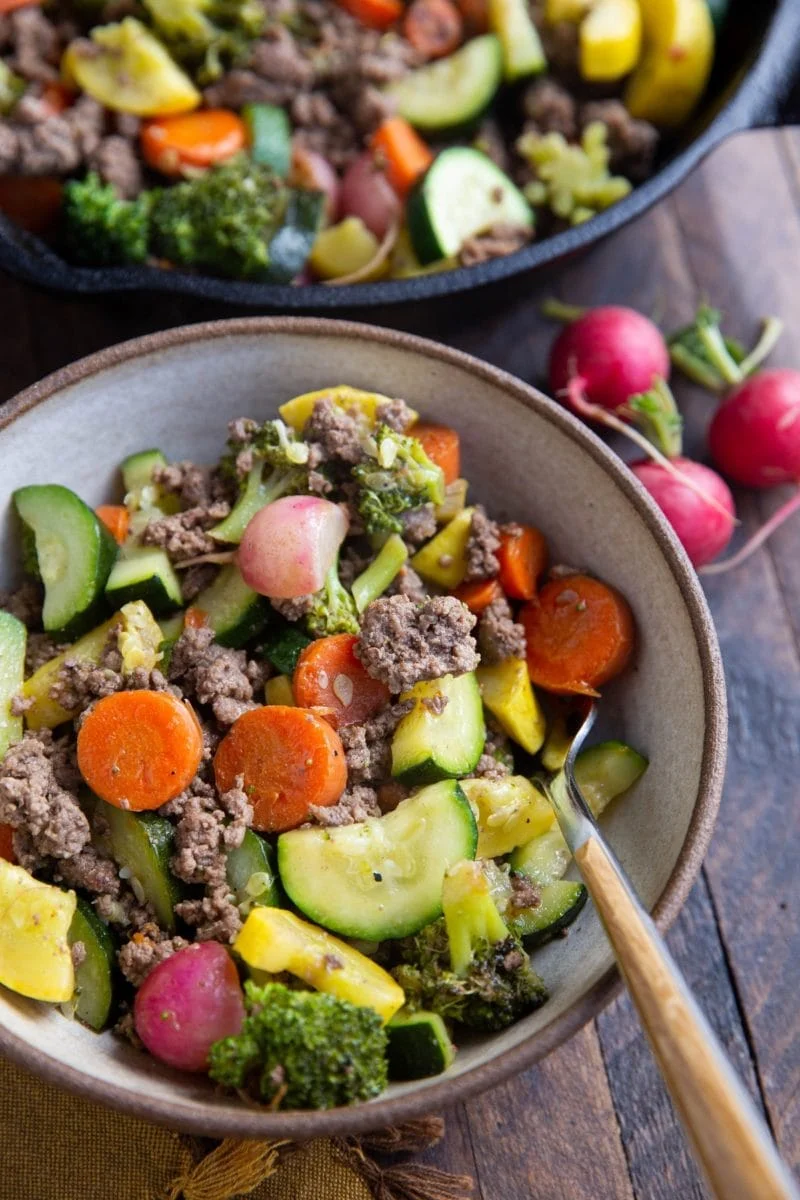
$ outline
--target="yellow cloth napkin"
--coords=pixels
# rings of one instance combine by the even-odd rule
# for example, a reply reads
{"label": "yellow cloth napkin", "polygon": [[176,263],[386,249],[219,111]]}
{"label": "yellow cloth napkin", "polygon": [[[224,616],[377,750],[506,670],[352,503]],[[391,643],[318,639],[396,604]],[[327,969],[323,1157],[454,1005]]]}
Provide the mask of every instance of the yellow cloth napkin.
{"label": "yellow cloth napkin", "polygon": [[0,1200],[228,1200],[245,1195],[255,1200],[467,1200],[472,1180],[411,1162],[382,1167],[369,1156],[412,1152],[437,1142],[444,1132],[440,1118],[426,1118],[358,1140],[319,1139],[300,1145],[225,1141],[204,1157],[195,1140],[71,1095],[0,1059]]}

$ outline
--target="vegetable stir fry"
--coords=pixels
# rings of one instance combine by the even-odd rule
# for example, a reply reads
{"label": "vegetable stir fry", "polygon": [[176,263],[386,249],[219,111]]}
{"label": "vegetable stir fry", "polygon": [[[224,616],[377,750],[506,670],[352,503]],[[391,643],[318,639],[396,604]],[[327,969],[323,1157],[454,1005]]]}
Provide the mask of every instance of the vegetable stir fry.
{"label": "vegetable stir fry", "polygon": [[121,6],[92,0],[0,0],[0,210],[50,241],[71,263],[92,267],[147,263],[239,279],[279,283],[349,283],[453,269],[513,253],[533,239],[590,219],[651,174],[659,144],[687,121],[703,94],[713,64],[715,31],[708,0],[179,0],[134,0]]}
{"label": "vegetable stir fry", "polygon": [[[402,400],[340,386],[292,398],[273,420],[234,420],[220,460],[210,468],[147,449],[123,460],[119,493],[95,511],[63,485],[31,484],[13,493],[26,582],[0,604],[0,984],[35,1000],[62,1004],[93,1031],[115,1027],[168,1066],[202,1074],[273,1106],[323,1108],[370,1099],[392,1081],[445,1072],[466,1032],[502,1030],[547,1001],[547,986],[530,958],[534,947],[566,931],[586,902],[584,885],[564,877],[570,857],[548,799],[549,781],[563,763],[577,696],[593,695],[626,667],[634,651],[634,623],[625,598],[595,577],[548,563],[546,537],[531,524],[498,524],[469,493],[456,430],[426,422]],[[583,752],[576,766],[581,786],[597,813],[640,778],[647,761],[629,746],[609,741]]]}

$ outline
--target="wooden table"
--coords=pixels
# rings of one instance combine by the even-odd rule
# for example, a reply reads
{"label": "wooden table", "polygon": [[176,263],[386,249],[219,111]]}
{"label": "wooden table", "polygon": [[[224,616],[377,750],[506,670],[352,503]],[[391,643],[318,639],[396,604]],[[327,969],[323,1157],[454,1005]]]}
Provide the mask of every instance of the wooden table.
{"label": "wooden table", "polygon": [[[768,1121],[788,1162],[800,1168],[800,926],[793,891],[800,878],[800,520],[796,518],[735,574],[709,581],[708,596],[717,623],[727,672],[730,707],[730,759],[721,817],[703,871],[669,939],[672,950]],[[532,382],[540,381],[554,328],[538,316],[539,301],[553,293],[576,303],[622,302],[635,305],[672,330],[689,319],[700,297],[726,309],[732,334],[753,338],[760,315],[773,312],[785,320],[788,331],[773,358],[775,364],[800,365],[800,131],[741,135],[718,150],[670,200],[587,255],[526,286],[523,293],[483,293],[471,304],[446,303],[433,326],[407,312],[380,314],[381,323],[405,326],[459,346]],[[447,1137],[429,1157],[443,1167],[475,1176],[479,1200],[693,1200],[706,1194],[627,998],[623,997],[538,1067],[449,1113]],[[68,300],[0,279],[2,399],[62,364],[113,342],[164,327],[232,313],[229,309],[171,298],[134,297]],[[682,382],[675,387],[687,419],[689,453],[702,454],[702,431],[712,411],[712,399]],[[779,504],[780,495],[738,496],[743,538]]]}

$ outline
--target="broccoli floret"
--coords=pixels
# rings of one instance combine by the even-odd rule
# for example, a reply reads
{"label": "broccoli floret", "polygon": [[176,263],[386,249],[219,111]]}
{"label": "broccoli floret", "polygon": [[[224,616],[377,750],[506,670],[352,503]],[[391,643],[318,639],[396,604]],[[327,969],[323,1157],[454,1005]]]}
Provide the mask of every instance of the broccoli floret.
{"label": "broccoli floret", "polygon": [[260,1101],[288,1109],[323,1109],[369,1099],[381,1093],[387,1085],[386,1035],[380,1016],[371,1008],[357,1006],[328,994],[291,990],[278,982],[259,987],[249,980],[245,984],[246,1017],[240,1033],[213,1043],[209,1056],[211,1078],[231,1088],[243,1089]]}
{"label": "broccoli floret", "polygon": [[272,420],[259,427],[252,421],[252,432],[248,433],[246,440],[231,438],[228,442],[228,453],[221,459],[220,468],[222,473],[232,478],[243,480],[235,506],[229,515],[210,533],[221,541],[240,542],[248,521],[262,508],[284,495],[302,493],[308,491],[308,447],[304,442],[298,441],[281,420]]}
{"label": "broccoli floret", "polygon": [[479,863],[465,861],[456,865],[446,876],[443,891],[443,917],[400,944],[404,962],[392,972],[405,993],[408,1007],[428,1009],[471,1028],[488,1031],[502,1030],[545,1002],[548,994],[541,979],[533,970],[520,940],[509,931],[492,897],[490,884]]}
{"label": "broccoli floret", "polygon": [[178,265],[208,270],[227,276],[244,279],[259,278],[269,265],[269,240],[281,222],[286,200],[285,190],[269,168],[251,163],[245,155],[233,159],[196,177],[155,193],[152,208],[152,246],[154,253]]}
{"label": "broccoli floret", "polygon": [[352,474],[358,485],[356,504],[368,533],[400,532],[404,529],[399,514],[427,503],[442,504],[445,493],[443,472],[426,454],[420,441],[413,437],[399,433],[382,424],[375,433],[373,450],[367,461],[354,467]]}
{"label": "broccoli floret", "polygon": [[[253,420],[247,423],[246,432],[238,437],[228,438],[227,452],[220,461],[220,470],[230,478],[239,477],[243,472],[242,463],[249,460],[267,463],[273,467],[291,470],[306,464],[309,456],[309,447],[280,419],[273,419],[258,425]],[[243,471],[249,471],[249,464]]]}
{"label": "broccoli floret", "polygon": [[547,206],[556,217],[578,224],[615,203],[631,191],[631,182],[620,176],[611,176],[609,169],[610,152],[607,142],[608,129],[604,123],[595,120],[585,127],[579,144],[568,143],[561,133],[553,132],[542,135],[528,131],[517,140],[516,149],[533,171],[535,179],[524,187],[525,198],[535,207]]}
{"label": "broccoli floret", "polygon": [[313,596],[313,606],[306,616],[306,626],[309,632],[320,637],[343,633],[357,634],[360,630],[354,599],[339,578],[338,557],[329,570],[323,588]]}
{"label": "broccoli floret", "polygon": [[119,265],[144,261],[148,253],[149,219],[152,193],[142,193],[134,201],[120,200],[112,186],[104,183],[96,173],[91,172],[82,180],[69,181],[64,187],[62,216],[65,253],[74,261],[93,265]]}
{"label": "broccoli floret", "polygon": [[259,0],[144,0],[157,35],[167,46],[173,57],[190,70],[200,84],[205,85],[220,77],[227,69],[244,58],[253,41],[262,31],[265,21],[265,11]]}

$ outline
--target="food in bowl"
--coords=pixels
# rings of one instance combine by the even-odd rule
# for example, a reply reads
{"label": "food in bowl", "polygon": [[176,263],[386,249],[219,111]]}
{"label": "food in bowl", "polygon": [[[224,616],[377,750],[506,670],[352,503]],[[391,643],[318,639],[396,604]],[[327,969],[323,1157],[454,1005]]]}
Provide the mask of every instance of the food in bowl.
{"label": "food in bowl", "polygon": [[108,266],[147,262],[235,278],[275,282],[356,282],[466,266],[516,251],[534,238],[592,218],[651,173],[658,139],[684,124],[704,91],[714,56],[714,29],[706,0],[522,0],[200,0],[143,0],[122,6],[85,0],[0,5],[0,207],[35,232],[50,233],[65,256],[80,265]]}
{"label": "food in bowl", "polygon": [[[290,399],[275,420],[232,422],[226,452],[212,469],[145,449],[122,462],[123,501],[92,510],[61,484],[30,484],[13,492],[28,580],[1,611],[0,742],[0,983],[31,998],[64,1005],[93,1030],[116,1022],[160,1061],[247,1092],[272,1107],[325,1108],[375,1097],[388,1081],[436,1075],[453,1062],[452,1034],[503,1029],[545,1002],[548,994],[528,950],[564,932],[586,901],[582,884],[563,878],[570,858],[547,798],[547,772],[559,769],[568,745],[569,698],[591,694],[626,667],[635,646],[631,610],[615,589],[577,570],[547,567],[545,538],[530,525],[497,525],[480,504],[468,504],[456,431],[424,422],[402,401],[340,385]],[[609,741],[580,755],[577,776],[596,813],[637,780],[648,764],[632,747]]]}

